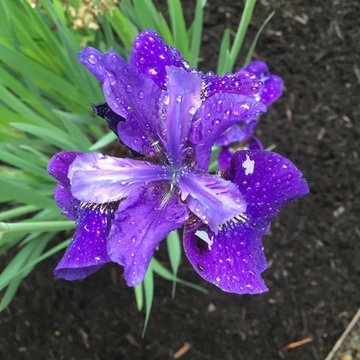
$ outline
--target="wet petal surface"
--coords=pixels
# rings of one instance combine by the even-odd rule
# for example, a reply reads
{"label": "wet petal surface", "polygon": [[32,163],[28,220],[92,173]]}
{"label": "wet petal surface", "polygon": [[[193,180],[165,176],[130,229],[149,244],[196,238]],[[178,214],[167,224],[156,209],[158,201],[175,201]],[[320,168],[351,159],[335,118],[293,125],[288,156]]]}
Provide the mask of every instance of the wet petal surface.
{"label": "wet petal surface", "polygon": [[308,193],[309,189],[307,183],[302,174],[291,161],[276,153],[265,151],[238,151],[234,155],[228,169],[225,174],[225,178],[235,183],[238,187],[247,202],[247,209],[245,214],[248,219],[260,229],[266,231],[271,221],[281,209],[284,206],[289,202]]}
{"label": "wet petal surface", "polygon": [[190,262],[201,277],[219,287],[224,291],[240,294],[255,294],[267,291],[267,288],[260,275],[267,267],[261,244],[261,239],[256,231],[247,228],[240,222],[235,223],[231,222],[231,225],[224,226],[220,232],[216,235],[206,227],[200,226],[186,226],[184,232],[184,250]]}
{"label": "wet petal surface", "polygon": [[97,153],[89,153],[78,157],[71,166],[69,172],[69,178],[71,182],[71,191],[74,197],[84,202],[89,203],[103,204],[119,200],[127,196],[133,189],[142,185],[153,183],[162,183],[167,182],[170,177],[169,172],[167,167],[154,164],[148,162],[123,158],[118,158],[107,156]]}
{"label": "wet petal surface", "polygon": [[47,170],[50,175],[60,182],[66,186],[70,186],[70,181],[68,178],[68,172],[70,166],[77,157],[84,153],[73,151],[64,151],[56,154],[52,157],[48,165]]}
{"label": "wet petal surface", "polygon": [[106,239],[110,224],[110,215],[108,210],[100,210],[100,206],[94,210],[90,204],[84,208],[80,209],[76,232],[67,250],[54,271],[54,276],[67,280],[76,280],[85,278],[99,269],[104,263],[111,261],[107,255],[106,244]]}
{"label": "wet petal surface", "polygon": [[167,155],[170,163],[178,167],[182,162],[186,144],[194,115],[200,106],[201,102],[200,94],[202,87],[202,79],[196,74],[187,72],[182,69],[174,67],[167,67],[168,78],[167,87],[167,95],[163,102],[169,102],[164,111],[166,114],[166,127],[167,131],[166,144]]}
{"label": "wet petal surface", "polygon": [[125,267],[125,278],[128,286],[135,286],[143,280],[147,269],[154,252],[161,241],[172,231],[183,225],[189,215],[186,206],[182,204],[177,194],[167,196],[167,187],[153,187],[151,188],[143,188],[133,192],[128,198],[121,203],[118,210],[115,214],[108,242],[108,253],[112,261],[116,262]]}
{"label": "wet petal surface", "polygon": [[167,81],[166,66],[173,66],[185,69],[189,66],[184,60],[182,54],[176,49],[166,44],[154,30],[145,30],[138,35],[135,39],[133,45],[130,55],[130,63],[136,66],[139,70],[142,73],[153,80],[158,86],[163,87]]}
{"label": "wet petal surface", "polygon": [[180,177],[178,185],[181,191],[182,199],[186,201],[187,205],[192,212],[215,232],[217,232],[219,225],[239,214],[245,211],[246,207],[246,203],[236,186],[232,183],[223,179],[218,176],[204,173],[191,173],[189,172]]}
{"label": "wet petal surface", "polygon": [[237,123],[240,128],[247,128],[261,113],[266,111],[266,106],[260,102],[258,102],[253,98],[240,95],[223,93],[219,93],[214,95],[205,101],[197,112],[196,117],[191,134],[190,139],[195,146],[197,162],[197,166],[203,170],[207,170],[211,154],[211,147],[224,132],[231,126]]}

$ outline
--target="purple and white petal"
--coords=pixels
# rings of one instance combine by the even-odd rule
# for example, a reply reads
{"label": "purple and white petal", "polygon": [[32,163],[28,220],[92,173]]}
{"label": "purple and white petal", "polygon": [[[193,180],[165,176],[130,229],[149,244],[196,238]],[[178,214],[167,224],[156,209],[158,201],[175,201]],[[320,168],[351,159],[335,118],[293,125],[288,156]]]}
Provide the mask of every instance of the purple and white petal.
{"label": "purple and white petal", "polygon": [[194,115],[201,105],[201,100],[200,95],[202,87],[202,81],[199,75],[195,73],[189,73],[182,69],[173,67],[166,67],[168,77],[166,98],[164,100],[169,105],[164,104],[166,116],[166,125],[167,133],[165,146],[167,151],[168,160],[172,165],[177,166],[181,165],[186,144]]}
{"label": "purple and white petal", "polygon": [[80,156],[76,159],[70,167],[68,176],[71,183],[71,191],[74,197],[81,201],[88,203],[102,204],[117,201],[128,196],[133,189],[140,186],[155,183],[166,183],[172,177],[167,167],[143,161],[124,158],[117,158],[96,153],[88,153]]}
{"label": "purple and white petal", "polygon": [[110,225],[110,214],[108,210],[100,210],[100,207],[94,210],[90,205],[79,210],[80,215],[78,219],[76,232],[67,250],[54,271],[55,276],[69,281],[83,279],[95,272],[104,264],[110,261],[107,253],[106,244],[106,240]]}
{"label": "purple and white petal", "polygon": [[266,233],[272,220],[280,210],[284,206],[289,202],[308,193],[309,191],[308,185],[302,174],[291,161],[276,153],[265,151],[238,151],[234,155],[228,168],[225,174],[225,178],[236,184],[243,195],[247,203],[247,208],[244,216],[262,232]]}
{"label": "purple and white petal", "polygon": [[70,166],[73,162],[79,155],[83,154],[82,152],[70,151],[64,151],[56,154],[52,157],[48,164],[47,169],[48,173],[57,180],[66,186],[70,186],[70,182],[68,178],[68,171]]}
{"label": "purple and white petal", "polygon": [[182,204],[177,194],[168,194],[166,187],[153,187],[149,188],[141,188],[131,193],[128,198],[121,202],[117,211],[115,212],[108,240],[108,253],[111,260],[125,267],[125,278],[128,286],[135,286],[143,280],[148,267],[154,252],[161,241],[172,231],[182,226],[188,218],[188,213],[186,205]]}
{"label": "purple and white petal", "polygon": [[63,209],[61,213],[63,215],[67,216],[69,220],[71,220],[76,221],[78,216],[78,208],[80,203],[79,200],[75,199],[69,189],[61,183],[59,183],[55,188],[54,193],[54,197],[55,201],[60,209]]}
{"label": "purple and white petal", "polygon": [[130,55],[129,62],[137,67],[139,71],[153,80],[158,86],[163,87],[167,80],[166,66],[174,66],[180,68],[186,69],[189,67],[187,62],[185,62],[181,53],[176,49],[166,44],[156,32],[152,30],[145,30],[138,35],[135,39],[133,45]]}
{"label": "purple and white petal", "polygon": [[262,150],[264,149],[262,144],[260,140],[256,137],[251,137],[248,141],[236,144],[233,143],[232,146],[222,146],[222,147],[218,155],[218,166],[219,170],[226,170],[230,163],[233,155],[236,151],[241,150],[250,150],[255,151]]}
{"label": "purple and white petal", "polygon": [[204,226],[185,226],[184,233],[184,250],[190,262],[201,277],[217,286],[224,291],[240,294],[255,294],[267,291],[267,288],[260,274],[265,270],[267,266],[265,257],[263,253],[261,238],[258,232],[243,226],[241,222],[232,222],[227,225],[223,226],[217,235]]}
{"label": "purple and white petal", "polygon": [[206,100],[195,115],[195,119],[190,136],[191,143],[195,144],[195,148],[198,167],[203,170],[207,170],[211,154],[211,147],[224,132],[231,126],[237,123],[239,127],[247,128],[262,113],[266,111],[266,106],[253,98],[235,94],[221,93],[217,93]]}
{"label": "purple and white petal", "polygon": [[181,193],[182,199],[186,201],[188,208],[200,219],[206,224],[217,234],[219,226],[234,217],[238,215],[246,210],[246,204],[241,193],[233,183],[223,179],[218,176],[204,173],[194,173],[188,172],[181,175],[178,183]]}

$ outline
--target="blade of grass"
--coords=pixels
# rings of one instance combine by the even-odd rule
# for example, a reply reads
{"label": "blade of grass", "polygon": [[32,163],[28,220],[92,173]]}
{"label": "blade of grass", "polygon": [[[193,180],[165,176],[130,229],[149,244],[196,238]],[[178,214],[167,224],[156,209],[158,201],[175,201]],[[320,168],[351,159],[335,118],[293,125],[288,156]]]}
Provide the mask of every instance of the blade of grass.
{"label": "blade of grass", "polygon": [[[173,274],[176,278],[181,258],[181,244],[178,232],[175,230],[168,235],[166,240],[167,244],[167,249],[171,267],[172,269]],[[173,280],[172,291],[172,296],[173,300],[175,298],[176,286],[176,282],[177,281]]]}
{"label": "blade of grass", "polygon": [[179,0],[168,0],[167,2],[171,25],[173,36],[174,34],[174,41],[176,48],[180,50],[186,60],[189,60],[190,57],[189,40],[186,28],[185,21],[181,4]]}
{"label": "blade of grass", "polygon": [[140,284],[134,287],[134,291],[135,297],[136,302],[138,311],[141,311],[143,307],[144,298],[143,289],[143,283],[140,283]]}
{"label": "blade of grass", "polygon": [[203,9],[206,4],[206,0],[197,0],[196,4],[195,15],[194,21],[192,27],[192,32],[190,52],[190,60],[189,62],[191,67],[197,67],[200,49],[201,43],[202,32],[203,24]]}
{"label": "blade of grass", "polygon": [[145,319],[142,334],[142,339],[145,335],[146,331],[151,311],[153,301],[154,291],[154,286],[153,273],[151,263],[146,273],[145,278],[143,282],[144,286],[145,304]]}
{"label": "blade of grass", "polygon": [[217,74],[221,75],[222,77],[225,73],[226,69],[229,67],[227,63],[228,59],[228,55],[230,46],[230,32],[227,28],[224,32],[223,37],[221,43],[219,55],[217,70]]}
{"label": "blade of grass", "polygon": [[35,206],[29,205],[24,205],[26,206],[22,206],[18,207],[8,210],[0,212],[0,221],[8,220],[12,218],[18,217],[32,212],[39,210],[39,208]]}
{"label": "blade of grass", "polygon": [[260,28],[258,30],[252,42],[247,54],[243,67],[245,67],[251,60],[252,56],[257,44],[259,38],[266,26],[274,15],[275,13],[275,11],[273,11],[273,12],[269,14],[262,24]]}
{"label": "blade of grass", "polygon": [[190,282],[184,280],[175,276],[167,269],[157,260],[154,257],[151,262],[152,266],[152,270],[160,276],[168,280],[172,281],[176,281],[179,283],[199,291],[204,293],[207,294],[207,290],[201,287]]}
{"label": "blade of grass", "polygon": [[232,71],[233,68],[238,55],[241,49],[244,38],[249,24],[251,19],[256,0],[246,0],[245,6],[242,14],[240,22],[238,28],[230,53],[229,68],[224,71]]}

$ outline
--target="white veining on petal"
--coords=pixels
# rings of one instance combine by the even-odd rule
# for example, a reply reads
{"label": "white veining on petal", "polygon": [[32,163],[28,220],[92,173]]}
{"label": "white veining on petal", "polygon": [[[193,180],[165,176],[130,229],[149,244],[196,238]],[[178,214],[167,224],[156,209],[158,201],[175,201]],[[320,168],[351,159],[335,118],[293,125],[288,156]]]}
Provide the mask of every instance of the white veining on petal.
{"label": "white veining on petal", "polygon": [[242,166],[245,170],[245,175],[248,175],[253,174],[254,170],[255,161],[250,159],[249,155],[246,155],[246,159],[242,164]]}
{"label": "white veining on petal", "polygon": [[207,243],[209,249],[210,251],[213,243],[213,237],[212,235],[211,239],[207,233],[207,232],[201,230],[197,230],[195,234],[197,236]]}

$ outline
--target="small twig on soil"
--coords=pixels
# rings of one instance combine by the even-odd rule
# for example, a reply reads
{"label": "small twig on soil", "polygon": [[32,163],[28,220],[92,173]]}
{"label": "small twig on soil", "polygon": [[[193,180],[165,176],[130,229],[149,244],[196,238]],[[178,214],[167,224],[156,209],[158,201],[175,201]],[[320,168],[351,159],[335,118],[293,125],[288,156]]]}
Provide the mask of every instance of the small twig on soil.
{"label": "small twig on soil", "polygon": [[348,325],[343,333],[335,344],[334,346],[328,355],[325,359],[326,360],[331,360],[344,341],[347,336],[360,318],[360,309],[359,309],[351,321]]}
{"label": "small twig on soil", "polygon": [[140,344],[131,333],[127,333],[129,334],[126,334],[126,338],[130,344],[138,348],[141,348],[141,345]]}
{"label": "small twig on soil", "polygon": [[313,341],[313,338],[309,337],[306,338],[299,341],[293,342],[288,344],[281,349],[281,351],[284,351],[298,347]]}
{"label": "small twig on soil", "polygon": [[90,348],[89,337],[88,333],[82,328],[79,328],[78,331],[82,338],[83,342],[84,345],[86,349],[89,349]]}
{"label": "small twig on soil", "polygon": [[177,359],[181,358],[184,354],[190,350],[191,346],[189,343],[185,342],[182,347],[173,354],[173,358],[176,359]]}

